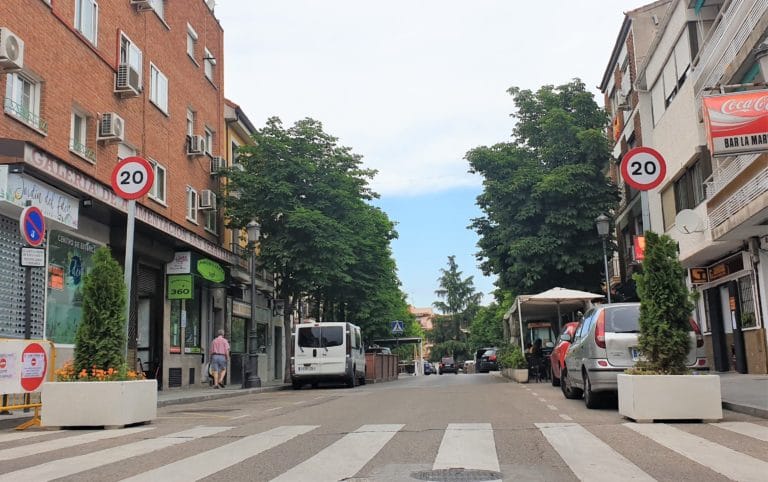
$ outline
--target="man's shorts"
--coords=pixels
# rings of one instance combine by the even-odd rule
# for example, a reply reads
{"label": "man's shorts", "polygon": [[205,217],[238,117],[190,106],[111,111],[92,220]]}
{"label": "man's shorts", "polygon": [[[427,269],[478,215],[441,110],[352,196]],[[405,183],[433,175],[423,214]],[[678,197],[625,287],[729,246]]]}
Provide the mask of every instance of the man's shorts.
{"label": "man's shorts", "polygon": [[215,354],[211,356],[211,366],[212,370],[218,372],[226,369],[227,365],[227,360],[225,355]]}

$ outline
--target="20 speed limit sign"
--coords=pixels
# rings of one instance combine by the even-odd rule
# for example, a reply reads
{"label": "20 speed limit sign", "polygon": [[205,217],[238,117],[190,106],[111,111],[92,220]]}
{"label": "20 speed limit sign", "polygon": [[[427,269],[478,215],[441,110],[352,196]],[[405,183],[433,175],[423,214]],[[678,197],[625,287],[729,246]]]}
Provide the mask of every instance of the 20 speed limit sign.
{"label": "20 speed limit sign", "polygon": [[637,190],[643,191],[652,189],[658,186],[664,179],[666,172],[666,164],[664,159],[658,151],[648,147],[637,147],[627,152],[622,160],[621,167],[621,173],[624,181],[632,187]]}
{"label": "20 speed limit sign", "polygon": [[150,163],[143,158],[134,156],[126,158],[119,162],[115,167],[112,173],[111,185],[114,190],[122,199],[131,200],[137,199],[145,195],[152,187],[154,180],[154,171]]}

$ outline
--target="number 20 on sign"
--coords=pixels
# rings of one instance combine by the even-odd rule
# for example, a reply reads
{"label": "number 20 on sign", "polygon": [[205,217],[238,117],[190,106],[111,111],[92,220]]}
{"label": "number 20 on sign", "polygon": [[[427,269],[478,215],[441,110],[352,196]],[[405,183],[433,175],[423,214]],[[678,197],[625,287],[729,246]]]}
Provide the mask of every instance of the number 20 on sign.
{"label": "number 20 on sign", "polygon": [[126,158],[119,162],[115,167],[112,174],[112,187],[117,194],[124,199],[129,200],[137,199],[147,194],[153,185],[154,179],[154,171],[150,163],[143,158],[134,156]]}
{"label": "number 20 on sign", "polygon": [[645,191],[650,190],[658,186],[664,179],[666,172],[666,164],[664,159],[658,151],[648,147],[638,147],[631,150],[624,155],[621,165],[621,173],[623,178],[626,183],[636,190]]}

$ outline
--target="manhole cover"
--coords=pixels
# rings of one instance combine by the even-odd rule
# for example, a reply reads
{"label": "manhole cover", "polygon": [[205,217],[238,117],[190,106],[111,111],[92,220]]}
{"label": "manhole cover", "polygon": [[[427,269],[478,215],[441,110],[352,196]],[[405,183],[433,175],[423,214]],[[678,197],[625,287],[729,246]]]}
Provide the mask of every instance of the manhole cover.
{"label": "manhole cover", "polygon": [[440,482],[463,481],[486,481],[503,480],[502,473],[488,470],[467,469],[459,468],[451,468],[449,469],[441,469],[425,471],[413,472],[410,477],[419,480]]}

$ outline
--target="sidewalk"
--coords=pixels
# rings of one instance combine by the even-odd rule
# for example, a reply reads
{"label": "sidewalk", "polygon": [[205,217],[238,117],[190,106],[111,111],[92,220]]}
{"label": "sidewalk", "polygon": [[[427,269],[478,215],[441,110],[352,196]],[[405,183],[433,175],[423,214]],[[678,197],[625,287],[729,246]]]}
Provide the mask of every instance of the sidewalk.
{"label": "sidewalk", "polygon": [[167,389],[158,392],[158,407],[187,403],[194,403],[203,401],[221,399],[253,394],[278,391],[290,388],[290,384],[275,383],[264,385],[258,388],[251,388],[243,389],[239,385],[235,386],[228,385],[223,389],[215,389],[211,387],[192,388],[182,389]]}
{"label": "sidewalk", "polygon": [[720,377],[721,384],[722,406],[726,409],[759,417],[768,418],[768,375],[729,373],[717,373]]}

